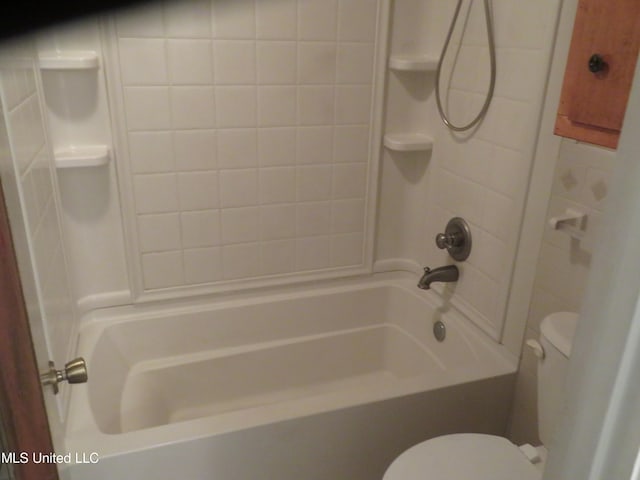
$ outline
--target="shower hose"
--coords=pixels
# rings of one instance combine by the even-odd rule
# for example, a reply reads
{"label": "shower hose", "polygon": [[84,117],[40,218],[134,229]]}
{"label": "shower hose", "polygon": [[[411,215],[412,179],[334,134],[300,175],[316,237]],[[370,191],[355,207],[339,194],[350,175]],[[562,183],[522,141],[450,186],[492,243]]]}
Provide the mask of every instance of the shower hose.
{"label": "shower hose", "polygon": [[463,0],[458,0],[454,15],[438,62],[435,84],[436,100],[438,111],[442,120],[447,127],[454,131],[465,131],[470,129],[480,122],[486,113],[492,99],[495,85],[496,75],[496,56],[490,5],[489,4],[490,0],[484,0],[484,8],[489,50],[491,75],[489,87],[485,101],[478,115],[470,122],[465,125],[461,126],[454,125],[449,119],[443,109],[440,94],[440,80],[442,67],[445,55],[448,49],[453,31],[457,22]]}

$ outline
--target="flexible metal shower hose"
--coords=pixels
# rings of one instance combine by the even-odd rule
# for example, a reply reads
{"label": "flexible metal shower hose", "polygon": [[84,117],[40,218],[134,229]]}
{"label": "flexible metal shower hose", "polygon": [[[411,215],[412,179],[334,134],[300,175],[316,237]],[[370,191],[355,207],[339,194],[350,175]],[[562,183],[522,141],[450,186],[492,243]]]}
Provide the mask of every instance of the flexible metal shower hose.
{"label": "flexible metal shower hose", "polygon": [[447,127],[454,131],[465,131],[470,129],[480,122],[488,110],[494,91],[496,76],[496,56],[490,5],[489,4],[490,0],[484,0],[484,8],[489,49],[491,74],[489,87],[485,101],[482,108],[476,117],[472,121],[465,125],[461,126],[456,126],[448,119],[446,114],[443,109],[440,94],[440,80],[443,61],[449,46],[450,40],[457,21],[463,0],[458,0],[454,15],[448,32],[438,64],[437,68],[435,84],[436,100],[438,111],[442,120]]}

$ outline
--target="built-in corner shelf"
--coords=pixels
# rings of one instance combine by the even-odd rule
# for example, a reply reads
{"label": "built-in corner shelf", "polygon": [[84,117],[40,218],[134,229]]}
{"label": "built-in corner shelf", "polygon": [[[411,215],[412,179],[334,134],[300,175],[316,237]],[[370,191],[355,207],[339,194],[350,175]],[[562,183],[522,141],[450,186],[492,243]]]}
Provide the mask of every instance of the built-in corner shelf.
{"label": "built-in corner shelf", "polygon": [[426,151],[430,151],[433,146],[433,139],[425,134],[415,133],[402,133],[400,134],[388,134],[384,135],[383,143],[386,148],[393,151],[403,152]]}
{"label": "built-in corner shelf", "polygon": [[55,52],[41,53],[39,57],[39,65],[41,70],[93,70],[99,68],[100,63],[98,55],[95,51],[68,51],[66,52]]}
{"label": "built-in corner shelf", "polygon": [[56,167],[59,169],[72,168],[97,167],[109,164],[111,156],[109,147],[105,145],[85,145],[83,146],[71,146],[56,150],[54,154]]}
{"label": "built-in corner shelf", "polygon": [[438,58],[432,56],[421,54],[395,54],[390,56],[388,64],[389,68],[396,71],[404,71],[425,72],[436,71],[438,63]]}

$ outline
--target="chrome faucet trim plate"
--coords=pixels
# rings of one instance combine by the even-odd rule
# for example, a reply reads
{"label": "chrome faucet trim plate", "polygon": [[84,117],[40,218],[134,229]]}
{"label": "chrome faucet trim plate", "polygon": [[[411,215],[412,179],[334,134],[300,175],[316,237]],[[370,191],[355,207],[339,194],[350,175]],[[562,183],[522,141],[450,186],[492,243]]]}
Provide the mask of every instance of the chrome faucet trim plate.
{"label": "chrome faucet trim plate", "polygon": [[463,261],[467,259],[470,253],[472,242],[470,229],[466,221],[460,217],[453,217],[447,224],[444,233],[439,233],[436,237],[436,245],[441,249],[446,249],[452,258],[458,261]]}

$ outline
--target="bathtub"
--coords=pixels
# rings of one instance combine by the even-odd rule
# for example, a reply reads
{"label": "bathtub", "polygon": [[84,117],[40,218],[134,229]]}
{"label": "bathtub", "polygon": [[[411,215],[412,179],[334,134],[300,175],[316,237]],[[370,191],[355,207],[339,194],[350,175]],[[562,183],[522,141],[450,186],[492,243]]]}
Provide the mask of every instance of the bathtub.
{"label": "bathtub", "polygon": [[[419,441],[442,434],[465,431],[504,434],[517,360],[441,300],[436,293],[417,290],[413,275],[377,274],[369,277],[231,296],[212,301],[172,302],[116,308],[92,313],[81,326],[78,351],[88,362],[89,383],[72,387],[65,445],[80,460],[97,452],[98,463],[75,463],[64,468],[63,477],[72,479],[219,480],[369,480],[382,478],[383,471],[400,452]],[[442,320],[448,329],[445,341],[437,342],[431,332],[434,320]]]}

